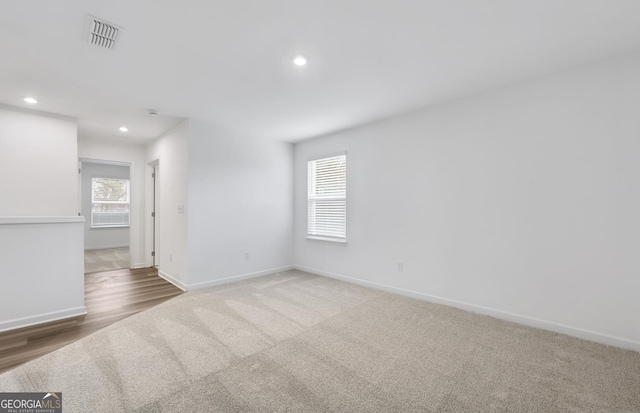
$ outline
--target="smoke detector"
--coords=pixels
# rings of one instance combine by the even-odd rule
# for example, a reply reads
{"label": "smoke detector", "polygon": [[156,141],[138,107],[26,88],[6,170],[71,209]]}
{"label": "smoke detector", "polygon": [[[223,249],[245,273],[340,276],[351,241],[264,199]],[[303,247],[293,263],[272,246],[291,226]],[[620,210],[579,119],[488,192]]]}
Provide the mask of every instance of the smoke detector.
{"label": "smoke detector", "polygon": [[110,50],[114,48],[119,33],[123,28],[107,21],[91,15],[87,15],[85,33],[85,38],[87,42],[98,47]]}

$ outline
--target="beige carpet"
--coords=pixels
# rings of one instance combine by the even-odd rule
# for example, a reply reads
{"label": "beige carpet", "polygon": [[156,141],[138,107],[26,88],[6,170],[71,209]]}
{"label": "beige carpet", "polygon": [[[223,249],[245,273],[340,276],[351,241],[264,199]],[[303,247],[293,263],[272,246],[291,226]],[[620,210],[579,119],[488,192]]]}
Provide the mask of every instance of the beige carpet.
{"label": "beige carpet", "polygon": [[123,248],[116,248],[93,250],[87,250],[84,252],[85,274],[99,272],[129,268],[130,266],[130,254],[128,246]]}
{"label": "beige carpet", "polygon": [[640,412],[640,354],[510,323],[442,306],[394,295],[296,271],[289,272],[182,295],[145,312],[135,315],[55,352],[0,376],[0,391],[62,391],[65,412],[375,412]]}

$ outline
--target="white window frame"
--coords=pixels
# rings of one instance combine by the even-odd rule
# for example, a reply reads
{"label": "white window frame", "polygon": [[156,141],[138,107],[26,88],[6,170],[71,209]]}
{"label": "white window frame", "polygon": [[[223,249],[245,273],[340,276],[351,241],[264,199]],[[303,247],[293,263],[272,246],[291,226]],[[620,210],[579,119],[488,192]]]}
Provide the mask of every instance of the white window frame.
{"label": "white window frame", "polygon": [[[308,185],[307,192],[307,239],[326,241],[341,243],[346,243],[347,225],[346,217],[347,213],[347,190],[346,185],[347,177],[346,152],[342,152],[309,159],[307,163],[307,181]],[[338,157],[344,157],[345,166],[344,177],[344,191],[340,193],[336,193],[328,195],[319,195],[315,194],[315,187],[317,178],[317,174],[314,175],[315,169],[315,162],[329,159]],[[342,216],[343,224],[341,234],[335,234],[341,230],[338,226],[331,231],[322,231],[317,228],[318,217],[315,214],[315,206],[319,201],[325,201],[342,202],[344,212]]]}
{"label": "white window frame", "polygon": [[[130,183],[129,179],[114,178],[98,177],[92,177],[91,184],[91,208],[90,212],[91,216],[91,229],[110,228],[126,228],[130,227],[131,214]],[[94,220],[94,216],[93,207],[96,204],[123,204],[129,206],[128,210],[128,219],[126,224],[95,224]],[[109,179],[122,181],[126,182],[127,190],[127,201],[94,201],[95,197],[95,181],[101,179]]]}

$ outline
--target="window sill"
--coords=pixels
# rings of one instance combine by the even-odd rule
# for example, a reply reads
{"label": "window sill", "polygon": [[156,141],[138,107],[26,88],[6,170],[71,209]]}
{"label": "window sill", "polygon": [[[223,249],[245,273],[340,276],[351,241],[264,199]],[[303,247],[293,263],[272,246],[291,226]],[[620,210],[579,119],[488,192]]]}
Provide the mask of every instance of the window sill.
{"label": "window sill", "polygon": [[91,229],[101,229],[118,228],[128,228],[131,226],[129,225],[107,225],[103,226],[91,226]]}
{"label": "window sill", "polygon": [[309,235],[305,238],[309,240],[322,241],[336,243],[342,244],[346,244],[348,240],[344,239],[334,238],[329,237],[315,236],[314,236]]}

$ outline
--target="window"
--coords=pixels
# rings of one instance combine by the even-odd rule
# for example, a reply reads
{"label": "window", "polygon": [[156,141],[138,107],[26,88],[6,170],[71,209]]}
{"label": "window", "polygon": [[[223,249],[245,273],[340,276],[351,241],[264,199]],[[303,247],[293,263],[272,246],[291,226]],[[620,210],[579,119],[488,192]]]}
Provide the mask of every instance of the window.
{"label": "window", "polygon": [[346,154],[339,155],[308,161],[308,237],[310,238],[341,242],[346,242]]}
{"label": "window", "polygon": [[92,194],[91,227],[116,227],[129,226],[130,220],[130,184],[129,180],[105,178],[92,178]]}

